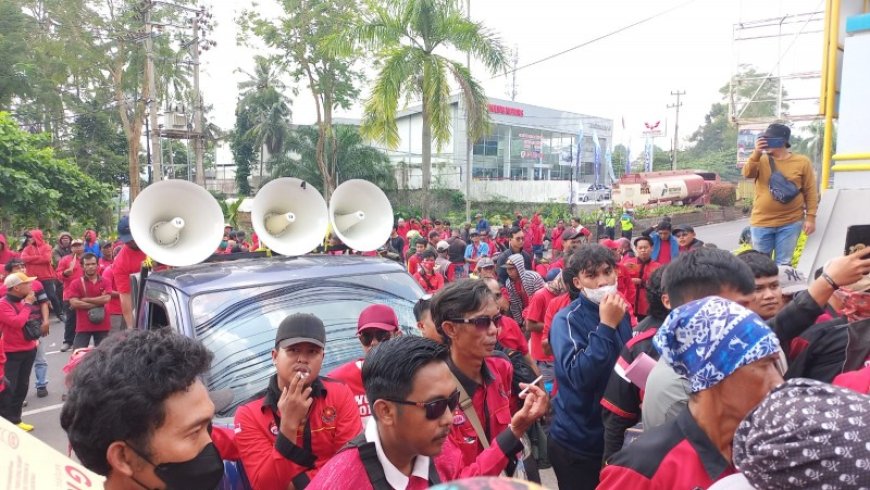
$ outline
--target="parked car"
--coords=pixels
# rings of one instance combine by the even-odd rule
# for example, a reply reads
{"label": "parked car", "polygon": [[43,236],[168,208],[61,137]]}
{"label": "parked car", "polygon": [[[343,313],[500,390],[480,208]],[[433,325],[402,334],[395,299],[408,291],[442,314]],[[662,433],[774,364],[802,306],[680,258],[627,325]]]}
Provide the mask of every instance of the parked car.
{"label": "parked car", "polygon": [[581,197],[583,202],[587,202],[592,200],[596,201],[609,200],[611,199],[611,188],[603,184],[591,184]]}
{"label": "parked car", "polygon": [[310,255],[297,257],[260,258],[200,264],[148,274],[137,309],[137,327],[142,328],[170,327],[184,335],[199,339],[214,355],[212,366],[204,382],[211,391],[230,389],[233,394],[233,403],[216,415],[220,418],[231,418],[237,407],[261,395],[275,370],[271,358],[277,326],[288,315],[299,312],[316,314],[326,325],[327,343],[322,373],[326,374],[334,368],[362,355],[362,348],[356,336],[357,317],[363,309],[372,304],[387,304],[396,311],[403,333],[412,334],[417,331],[412,308],[424,292],[400,263],[376,257]]}

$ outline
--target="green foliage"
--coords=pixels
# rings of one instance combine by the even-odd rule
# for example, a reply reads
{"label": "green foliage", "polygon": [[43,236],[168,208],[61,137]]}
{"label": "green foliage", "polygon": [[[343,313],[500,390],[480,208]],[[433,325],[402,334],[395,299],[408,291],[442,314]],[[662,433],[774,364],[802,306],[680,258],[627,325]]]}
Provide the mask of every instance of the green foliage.
{"label": "green foliage", "polygon": [[75,161],[84,172],[100,182],[122,185],[129,185],[128,164],[126,155],[127,147],[126,139],[120,127],[120,122],[117,113],[110,113],[98,110],[100,105],[95,102],[85,104],[86,110],[75,118],[72,125],[72,137],[62,154]]}
{"label": "green foliage", "polygon": [[733,206],[736,202],[736,187],[733,185],[725,183],[721,183],[713,186],[710,190],[710,202],[715,205],[727,207]]}
{"label": "green foliage", "polygon": [[231,225],[234,229],[238,228],[239,209],[244,201],[245,197],[239,197],[229,204],[224,196],[220,197],[215,196],[221,208],[225,221]]}
{"label": "green foliage", "polygon": [[742,179],[741,171],[736,167],[736,150],[725,149],[723,150],[707,152],[699,156],[695,156],[694,152],[681,152],[678,161],[679,168],[704,170],[716,172],[720,175],[721,179],[730,182],[736,182]]}
{"label": "green foliage", "polygon": [[[766,74],[759,72],[750,65],[741,65],[739,74],[735,75],[731,83],[723,86],[719,91],[724,100],[732,100],[738,105],[735,109],[738,119],[759,118],[769,118],[777,116],[777,101],[779,94],[779,87],[780,81],[778,77],[766,77]],[[789,104],[783,101],[782,106],[784,113],[789,108]],[[783,98],[787,98],[787,92],[784,88],[782,92]]]}
{"label": "green foliage", "polygon": [[252,138],[247,135],[252,125],[251,119],[252,115],[246,105],[238,104],[235,112],[236,116],[236,121],[234,129],[231,134],[229,140],[234,162],[236,167],[235,174],[235,179],[239,196],[243,197],[251,195],[252,191],[248,179],[251,174],[251,165],[255,163],[257,157],[255,144]]}
{"label": "green foliage", "polygon": [[[343,125],[335,125],[334,136],[325,147],[332,161],[336,162],[332,171],[337,183],[352,179],[361,179],[369,181],[386,190],[397,189],[396,181],[392,166],[387,155],[383,152],[366,144],[355,126]],[[318,187],[322,181],[317,161],[317,153],[319,133],[317,126],[300,126],[289,133],[286,149],[294,155],[283,154],[270,163],[270,170],[272,178],[283,177],[296,177]]]}
{"label": "green foliage", "polygon": [[45,225],[55,219],[66,227],[74,221],[88,225],[96,224],[99,213],[111,208],[111,191],[109,187],[84,174],[74,163],[56,157],[53,150],[47,146],[48,135],[34,135],[20,129],[8,113],[0,112],[0,162],[4,162],[0,169],[0,216],[13,216],[20,225]]}

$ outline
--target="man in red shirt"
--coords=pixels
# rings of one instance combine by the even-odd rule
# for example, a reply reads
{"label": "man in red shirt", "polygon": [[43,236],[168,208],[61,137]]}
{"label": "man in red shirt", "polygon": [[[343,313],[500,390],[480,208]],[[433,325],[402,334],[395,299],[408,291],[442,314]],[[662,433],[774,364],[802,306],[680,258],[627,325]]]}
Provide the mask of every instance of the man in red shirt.
{"label": "man in red shirt", "polygon": [[[30,320],[41,320],[42,337],[46,337],[49,333],[49,323],[50,311],[48,298],[40,281],[36,280],[31,284],[37,303],[31,308],[35,311],[31,315]],[[47,376],[48,366],[45,356],[45,342],[39,341],[33,370],[36,376],[36,383],[37,397],[42,398],[48,396],[47,386],[48,382]],[[26,268],[21,258],[14,258],[4,265],[6,275],[19,272],[27,274]],[[6,296],[7,290],[5,285],[0,284],[0,297]],[[0,339],[0,351],[3,351],[3,343]],[[3,370],[0,368],[0,379],[3,375]]]}
{"label": "man in red shirt", "polygon": [[428,242],[424,238],[419,238],[414,241],[415,253],[410,256],[408,260],[408,274],[415,275],[419,270],[423,252],[427,249]]}
{"label": "man in red shirt", "polygon": [[421,255],[421,266],[418,271],[414,274],[414,278],[426,293],[433,294],[443,288],[445,281],[444,276],[440,273],[435,271],[436,255],[434,251],[426,249]]}
{"label": "man in red shirt", "polygon": [[435,459],[440,474],[450,475],[451,479],[482,475],[495,476],[505,470],[509,475],[514,473],[517,455],[521,453],[522,447],[520,440],[530,426],[547,412],[550,400],[538,386],[530,386],[521,409],[511,416],[510,406],[513,369],[509,360],[492,355],[497,341],[499,308],[488,286],[482,280],[462,280],[451,284],[433,298],[432,307],[433,322],[449,344],[450,354],[447,363],[460,391],[460,406],[454,410],[452,426],[448,437],[453,446],[459,448],[457,453],[444,452]]}
{"label": "man in red shirt", "polygon": [[284,490],[290,487],[302,490],[331,457],[362,431],[357,404],[350,389],[342,383],[319,376],[324,357],[326,340],[325,325],[315,315],[298,313],[285,318],[278,327],[272,357],[277,373],[271,377],[264,397],[239,407],[235,416],[236,433],[235,440],[245,471],[253,488],[260,490]]}
{"label": "man in red shirt", "polygon": [[528,343],[520,327],[509,315],[509,302],[497,280],[493,278],[488,278],[484,280],[492,293],[502,314],[497,337],[499,343],[503,346],[509,349],[520,352],[526,359],[529,365],[533,365],[532,359],[528,357],[529,353]]}
{"label": "man in red shirt", "polygon": [[628,272],[635,289],[634,295],[627,298],[636,313],[638,320],[645,318],[649,308],[649,304],[645,292],[651,273],[663,265],[651,259],[652,243],[652,239],[646,236],[639,236],[634,242],[636,253],[636,257],[628,257],[623,259],[622,264]]}
{"label": "man in red shirt", "polygon": [[66,317],[64,333],[63,344],[59,351],[65,352],[71,348],[76,332],[76,326],[77,316],[70,305],[70,287],[72,283],[79,280],[83,275],[83,271],[80,264],[80,260],[84,252],[84,247],[82,239],[73,239],[70,244],[70,249],[71,253],[62,257],[56,265],[56,272],[57,278],[61,281],[63,293],[62,297],[65,317]]}
{"label": "man in red shirt", "polygon": [[[76,331],[72,345],[74,350],[76,349],[88,347],[92,337],[96,348],[108,335],[111,327],[110,317],[105,308],[111,298],[110,289],[98,273],[98,259],[93,253],[85,253],[80,260],[84,271],[84,276],[73,282],[64,291],[68,295],[71,308],[76,312]],[[103,316],[96,321],[92,321],[91,316],[98,315],[101,308]]]}
{"label": "man in red shirt", "polygon": [[[373,416],[366,425],[365,432],[354,439],[325,465],[309,485],[307,489],[328,490],[369,490],[389,488],[400,490],[422,490],[451,479],[452,475],[441,473],[431,459],[447,448],[448,436],[454,421],[453,411],[458,408],[459,391],[446,363],[448,348],[429,339],[415,336],[407,336],[383,343],[369,353],[362,371],[362,377],[366,392],[372,401]],[[454,447],[451,454],[458,454]]]}
{"label": "man in red shirt", "polygon": [[119,239],[124,245],[113,261],[113,273],[125,324],[129,328],[135,328],[133,314],[133,300],[131,292],[130,276],[140,272],[142,263],[147,259],[146,254],[140,250],[132,236],[128,216],[124,216],[120,220],[117,227]]}
{"label": "man in red shirt", "polygon": [[21,257],[30,273],[41,282],[50,301],[51,307],[55,315],[61,322],[65,320],[61,295],[61,283],[57,280],[52,263],[52,247],[44,241],[42,230],[34,229],[28,232],[27,244],[21,252]]}
{"label": "man in red shirt", "polygon": [[652,240],[652,249],[651,256],[653,260],[663,265],[670,263],[679,253],[679,241],[671,234],[672,226],[669,220],[664,220],[659,223],[655,229],[650,228],[642,232],[642,235],[647,236]]}
{"label": "man in red shirt", "polygon": [[383,342],[401,334],[399,327],[399,322],[395,311],[387,305],[375,304],[364,309],[360,314],[358,320],[357,336],[363,347],[364,357],[347,363],[330,372],[330,377],[343,382],[349,387],[353,394],[359,409],[359,414],[364,427],[371,414],[371,410],[362,381],[362,370],[364,359],[374,347]]}
{"label": "man in red shirt", "polygon": [[545,385],[554,381],[554,358],[551,351],[545,352],[543,346],[546,310],[548,305],[558,296],[566,292],[560,273],[555,279],[547,283],[531,297],[529,306],[526,311],[526,321],[525,325],[530,334],[531,359],[535,362],[539,370],[544,377]]}
{"label": "man in red shirt", "polygon": [[617,241],[605,239],[600,243],[610,250],[616,262],[617,280],[617,291],[628,301],[636,296],[636,289],[629,271],[620,261],[621,257],[619,251],[619,245]]}
{"label": "man in red shirt", "polygon": [[5,279],[6,294],[0,301],[0,334],[2,334],[5,363],[5,378],[7,382],[4,389],[0,392],[0,415],[24,431],[32,431],[34,426],[22,422],[22,407],[28,391],[31,371],[36,357],[38,340],[25,337],[24,325],[29,321],[39,321],[43,332],[47,331],[46,320],[42,316],[40,303],[44,303],[47,299],[41,291],[38,298],[33,288],[36,278],[27,276],[24,272],[16,272],[8,275]]}
{"label": "man in red shirt", "polygon": [[106,306],[106,313],[110,318],[110,332],[115,332],[127,329],[122,312],[119,296],[115,282],[113,270],[114,265],[110,265],[101,272],[101,276],[104,283],[111,298]]}
{"label": "man in red shirt", "polygon": [[564,269],[564,263],[568,255],[574,250],[580,246],[582,238],[582,234],[574,228],[567,228],[562,233],[560,242],[562,253],[559,258],[559,259],[552,263],[550,267],[552,269]]}

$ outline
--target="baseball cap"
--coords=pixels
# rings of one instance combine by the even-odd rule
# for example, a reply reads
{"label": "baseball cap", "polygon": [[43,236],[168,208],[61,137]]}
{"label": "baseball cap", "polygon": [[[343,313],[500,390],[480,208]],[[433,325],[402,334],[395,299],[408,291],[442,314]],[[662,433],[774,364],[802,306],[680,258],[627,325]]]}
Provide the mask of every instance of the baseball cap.
{"label": "baseball cap", "polygon": [[129,220],[129,216],[123,216],[119,221],[117,228],[118,236],[119,240],[125,243],[133,241],[133,237],[131,232]]}
{"label": "baseball cap", "polygon": [[476,268],[478,269],[490,267],[495,267],[495,263],[494,262],[490,257],[483,257],[478,260]]}
{"label": "baseball cap", "polygon": [[568,228],[562,233],[561,238],[563,240],[573,240],[581,236],[582,235],[580,232],[573,228]]}
{"label": "baseball cap", "polygon": [[359,315],[357,333],[364,331],[362,330],[373,328],[388,331],[396,331],[400,328],[397,316],[395,312],[391,307],[381,304],[375,304],[364,309]]}
{"label": "baseball cap", "polygon": [[469,233],[469,237],[479,236],[480,235],[478,231],[476,230],[470,230]]}
{"label": "baseball cap", "polygon": [[599,242],[600,246],[601,245],[609,249],[610,249],[614,250],[619,248],[619,243],[613,240],[609,239],[604,239]]}
{"label": "baseball cap", "polygon": [[793,267],[785,265],[779,265],[779,282],[782,290],[782,294],[790,296],[809,288],[806,276]]}
{"label": "baseball cap", "polygon": [[322,348],[325,348],[326,338],[325,327],[322,321],[314,315],[303,313],[296,313],[285,318],[279,325],[276,336],[276,348],[283,348],[301,343],[311,343]]}
{"label": "baseball cap", "polygon": [[84,243],[82,239],[76,238],[71,241],[70,245],[83,245]]}
{"label": "baseball cap", "polygon": [[674,233],[681,231],[690,233],[694,233],[695,231],[693,227],[689,225],[678,225],[672,229]]}
{"label": "baseball cap", "polygon": [[790,128],[784,124],[774,123],[770,124],[761,136],[761,137],[766,138],[783,138],[787,145],[790,137]]}
{"label": "baseball cap", "polygon": [[18,258],[13,258],[8,261],[4,266],[5,271],[7,274],[12,272],[13,269],[17,267],[24,266],[25,264],[22,259]]}
{"label": "baseball cap", "polygon": [[436,249],[440,251],[447,250],[449,247],[449,243],[444,240],[440,240],[436,245]]}
{"label": "baseball cap", "polygon": [[37,277],[31,277],[22,272],[17,272],[8,275],[4,281],[4,285],[9,289],[10,289],[24,283],[29,283],[35,281]]}

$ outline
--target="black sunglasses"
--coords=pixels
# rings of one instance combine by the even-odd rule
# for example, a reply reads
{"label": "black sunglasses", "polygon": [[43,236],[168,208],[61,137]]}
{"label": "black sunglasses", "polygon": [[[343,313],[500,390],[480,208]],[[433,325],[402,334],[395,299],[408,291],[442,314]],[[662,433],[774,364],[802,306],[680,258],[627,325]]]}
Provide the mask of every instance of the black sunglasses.
{"label": "black sunglasses", "polygon": [[442,416],[448,408],[453,412],[459,404],[460,393],[457,389],[450,397],[435,400],[428,402],[415,402],[403,400],[384,399],[387,401],[404,405],[416,406],[425,409],[425,415],[428,420],[436,420]]}
{"label": "black sunglasses", "polygon": [[494,324],[498,327],[501,327],[502,314],[497,314],[490,317],[488,316],[484,316],[472,318],[450,318],[446,320],[458,323],[466,323],[474,325],[477,329],[484,330],[489,328],[490,324]]}
{"label": "black sunglasses", "polygon": [[393,332],[382,330],[367,330],[358,334],[360,340],[363,345],[367,347],[375,340],[376,340],[380,343],[390,339],[393,335]]}

